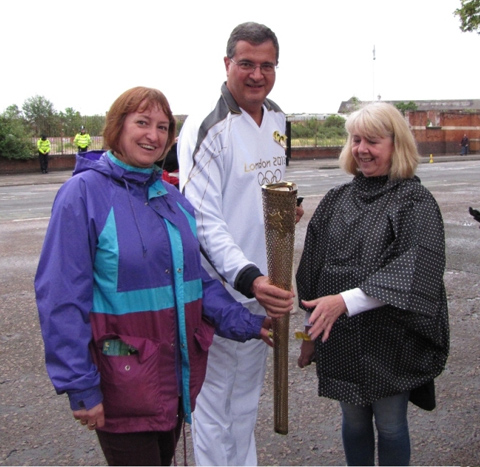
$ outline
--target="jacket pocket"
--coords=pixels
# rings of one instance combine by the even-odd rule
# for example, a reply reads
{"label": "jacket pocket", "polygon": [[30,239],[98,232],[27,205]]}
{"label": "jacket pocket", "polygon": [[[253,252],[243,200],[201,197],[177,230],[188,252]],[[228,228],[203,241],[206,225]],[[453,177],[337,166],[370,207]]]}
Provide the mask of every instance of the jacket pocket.
{"label": "jacket pocket", "polygon": [[128,336],[114,336],[137,350],[130,355],[108,355],[103,352],[103,339],[99,341],[95,350],[96,356],[96,361],[101,377],[101,387],[104,397],[103,403],[106,417],[116,418],[121,417],[152,416],[159,413],[161,403],[160,362],[159,343],[149,339],[139,338]]}
{"label": "jacket pocket", "polygon": [[203,384],[206,374],[208,350],[213,341],[214,327],[208,323],[202,320],[194,332],[194,344],[190,348],[189,354],[190,358],[190,391],[192,407],[193,411],[195,407],[195,400]]}
{"label": "jacket pocket", "polygon": [[213,326],[202,319],[199,326],[195,330],[195,335],[194,333],[195,340],[201,351],[207,352],[209,348],[213,342],[213,338],[215,330]]}

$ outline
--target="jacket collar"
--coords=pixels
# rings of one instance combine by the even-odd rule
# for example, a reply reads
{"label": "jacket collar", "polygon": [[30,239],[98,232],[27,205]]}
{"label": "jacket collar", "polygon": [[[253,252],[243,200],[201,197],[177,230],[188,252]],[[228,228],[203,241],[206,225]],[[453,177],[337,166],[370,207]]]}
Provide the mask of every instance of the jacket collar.
{"label": "jacket collar", "polygon": [[[229,90],[225,81],[222,85],[221,90],[222,97],[232,113],[242,114],[242,111],[235,100],[233,96]],[[266,98],[263,104],[269,112],[271,110],[276,110],[275,105],[273,102]]]}

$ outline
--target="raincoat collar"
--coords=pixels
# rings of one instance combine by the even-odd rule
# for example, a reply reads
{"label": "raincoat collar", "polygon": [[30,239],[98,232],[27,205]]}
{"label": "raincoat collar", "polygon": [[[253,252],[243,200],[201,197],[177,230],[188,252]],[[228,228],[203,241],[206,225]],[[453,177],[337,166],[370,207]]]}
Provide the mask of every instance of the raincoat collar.
{"label": "raincoat collar", "polygon": [[109,149],[108,151],[90,151],[85,153],[77,154],[76,159],[76,165],[73,174],[74,175],[90,170],[94,170],[103,174],[122,184],[137,184],[146,185],[154,190],[155,196],[167,195],[167,191],[161,181],[162,173],[162,169],[157,165],[147,168],[137,168],[124,163],[115,156]]}

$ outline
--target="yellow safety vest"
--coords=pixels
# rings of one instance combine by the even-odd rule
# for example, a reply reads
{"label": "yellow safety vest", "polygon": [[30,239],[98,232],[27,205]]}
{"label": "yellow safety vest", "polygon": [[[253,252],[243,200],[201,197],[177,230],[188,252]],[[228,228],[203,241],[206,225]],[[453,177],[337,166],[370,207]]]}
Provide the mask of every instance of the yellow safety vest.
{"label": "yellow safety vest", "polygon": [[44,140],[43,141],[40,137],[37,142],[37,147],[40,153],[41,152],[43,154],[49,153],[50,151],[51,145],[50,147],[50,142],[48,139]]}
{"label": "yellow safety vest", "polygon": [[91,142],[91,140],[90,135],[86,133],[82,134],[78,133],[75,137],[74,142],[77,146],[81,148],[85,148],[89,146]]}

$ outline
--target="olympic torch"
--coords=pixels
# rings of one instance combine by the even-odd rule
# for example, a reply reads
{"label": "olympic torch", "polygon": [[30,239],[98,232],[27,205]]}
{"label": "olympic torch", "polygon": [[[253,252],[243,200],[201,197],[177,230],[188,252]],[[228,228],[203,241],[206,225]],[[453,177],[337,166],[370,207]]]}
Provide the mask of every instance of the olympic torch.
{"label": "olympic torch", "polygon": [[[281,182],[262,186],[262,193],[265,229],[268,272],[270,283],[282,289],[290,291],[292,287],[292,279],[296,208],[297,186],[290,182]],[[274,431],[285,436],[288,432],[288,340],[290,315],[288,314],[280,318],[272,318],[274,353]]]}

